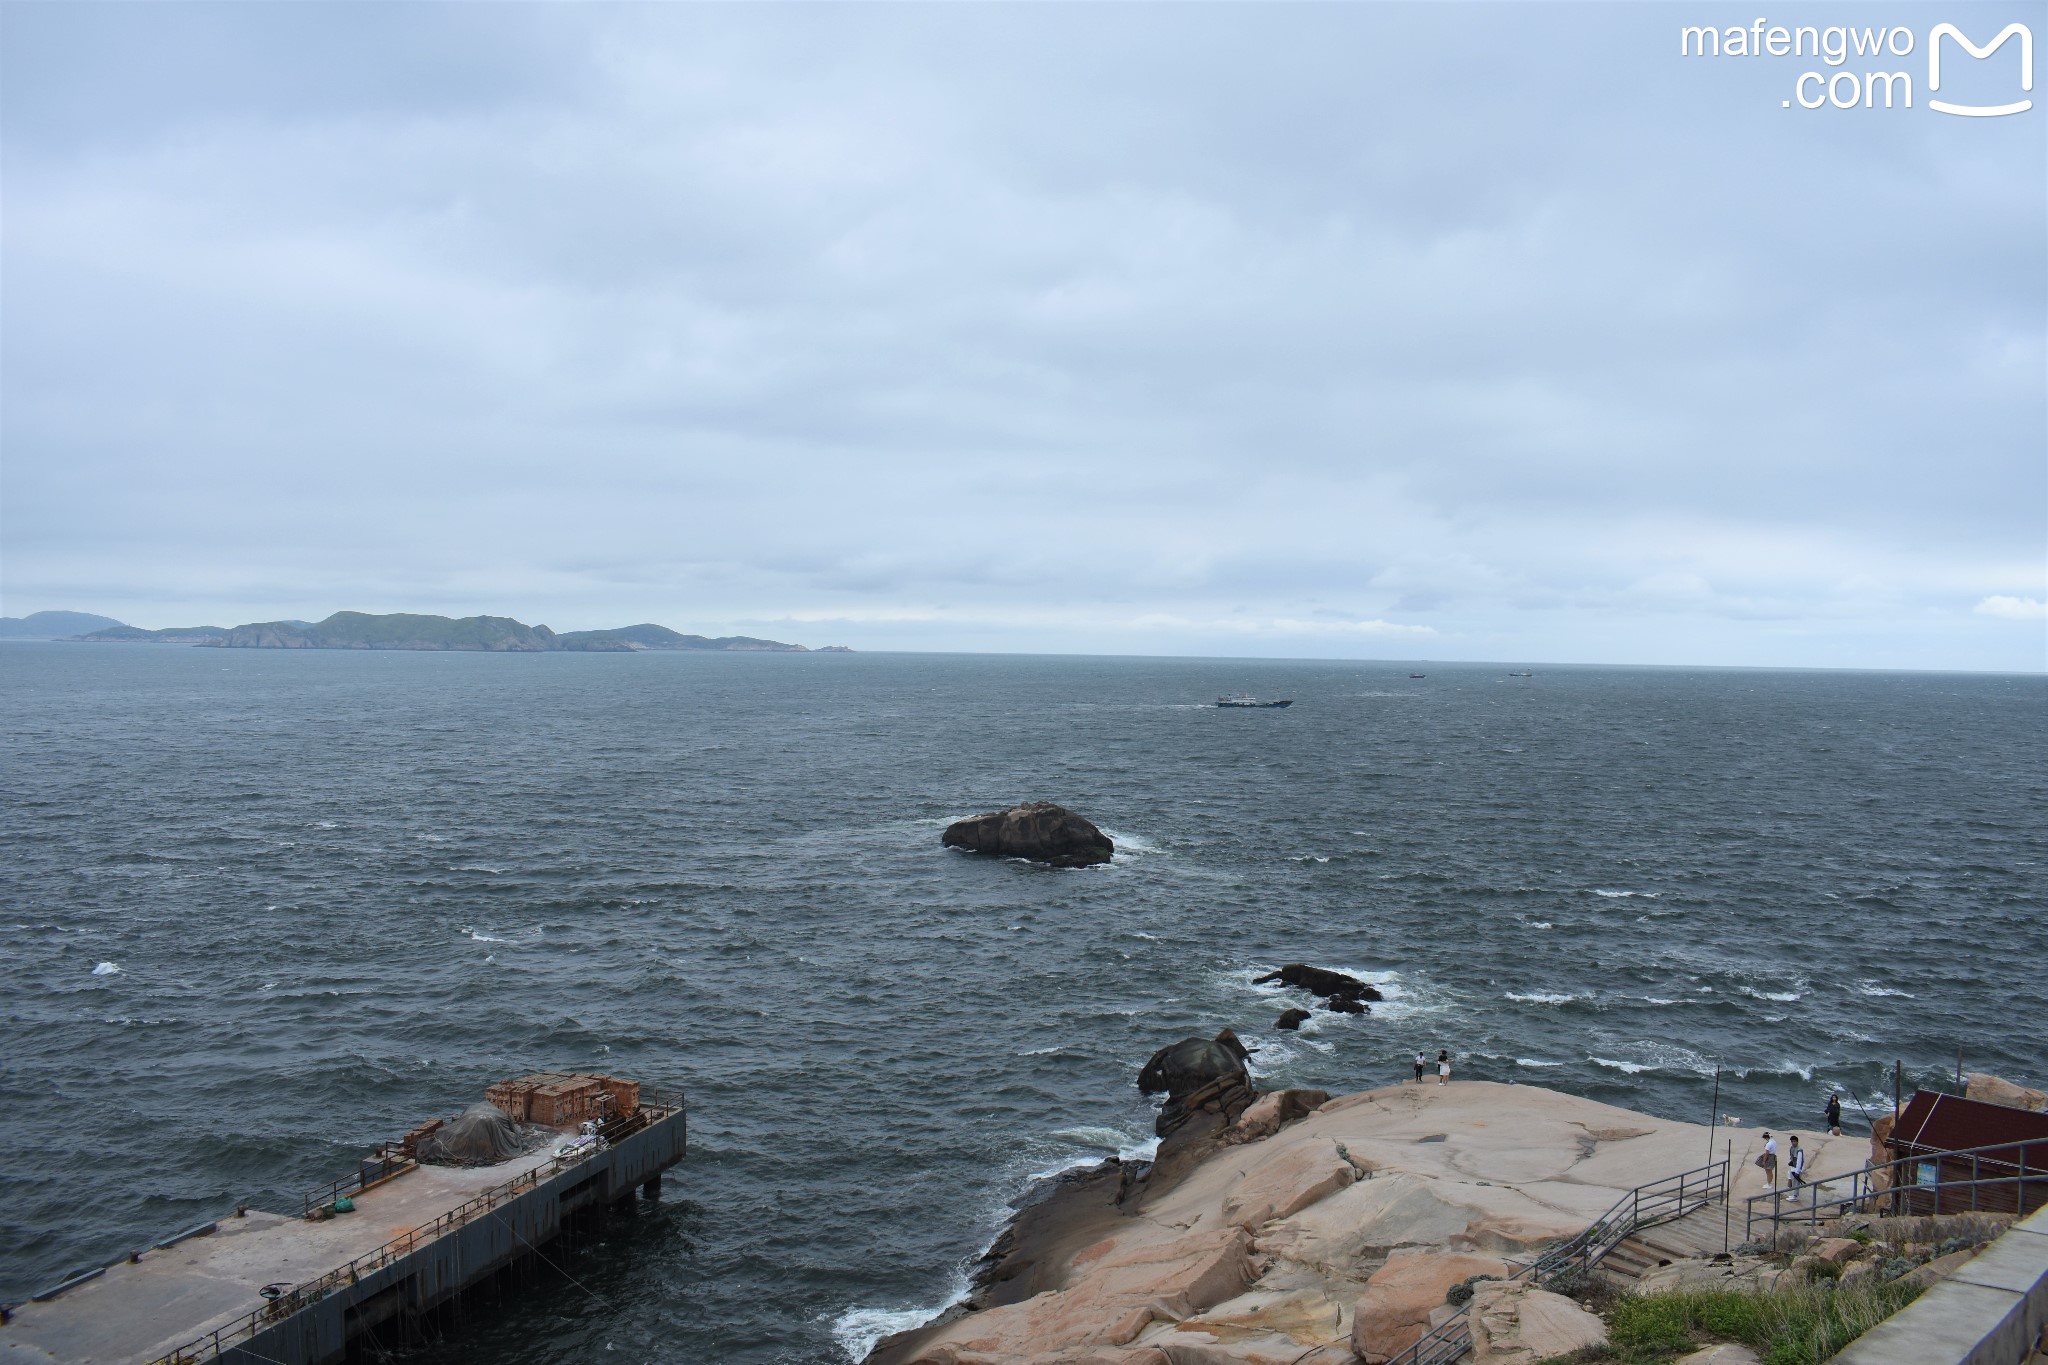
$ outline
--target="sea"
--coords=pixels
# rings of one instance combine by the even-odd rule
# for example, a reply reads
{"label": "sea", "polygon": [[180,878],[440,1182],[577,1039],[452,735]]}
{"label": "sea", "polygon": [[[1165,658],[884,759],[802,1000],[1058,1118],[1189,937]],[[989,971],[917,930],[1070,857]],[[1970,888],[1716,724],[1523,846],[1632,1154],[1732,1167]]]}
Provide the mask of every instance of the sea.
{"label": "sea", "polygon": [[[1261,1083],[1351,1090],[1404,1077],[1414,1050],[1453,1052],[1456,1077],[1545,1086],[1676,1119],[1816,1127],[1834,1090],[1855,1133],[1903,1087],[1953,1086],[1958,1066],[2047,1083],[2048,679],[2039,676],[912,654],[482,654],[278,651],[50,643],[0,645],[0,994],[0,1302],[247,1203],[279,1210],[424,1118],[457,1112],[494,1080],[539,1069],[602,1069],[688,1092],[692,1145],[660,1198],[551,1253],[524,1290],[400,1360],[843,1362],[948,1304],[1020,1193],[1051,1172],[1146,1150],[1154,1114],[1134,1078],[1155,1048],[1230,1027],[1248,1042]],[[1063,871],[942,849],[948,822],[1031,798],[1063,802],[1117,841],[1111,865]],[[1318,1015],[1296,1035],[1273,1027],[1297,993],[1253,978],[1292,960],[1355,972],[1385,993],[1368,1016]],[[1294,700],[1288,709],[1217,709],[1216,696],[1243,691]]]}

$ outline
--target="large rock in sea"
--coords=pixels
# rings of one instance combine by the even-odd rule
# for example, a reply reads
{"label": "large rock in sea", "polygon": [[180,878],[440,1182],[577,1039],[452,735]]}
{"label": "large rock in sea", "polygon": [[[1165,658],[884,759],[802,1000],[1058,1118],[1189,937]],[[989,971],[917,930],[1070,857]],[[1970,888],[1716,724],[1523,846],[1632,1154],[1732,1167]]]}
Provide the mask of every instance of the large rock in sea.
{"label": "large rock in sea", "polygon": [[1304,989],[1319,997],[1360,1001],[1380,1001],[1383,997],[1378,989],[1359,979],[1348,974],[1301,963],[1293,963],[1253,979],[1255,985],[1278,981],[1286,985]]}
{"label": "large rock in sea", "polygon": [[1090,821],[1052,802],[1029,802],[998,812],[993,812],[959,821],[948,827],[942,838],[943,845],[980,853],[1021,858],[1061,867],[1078,867],[1110,862],[1115,844]]}

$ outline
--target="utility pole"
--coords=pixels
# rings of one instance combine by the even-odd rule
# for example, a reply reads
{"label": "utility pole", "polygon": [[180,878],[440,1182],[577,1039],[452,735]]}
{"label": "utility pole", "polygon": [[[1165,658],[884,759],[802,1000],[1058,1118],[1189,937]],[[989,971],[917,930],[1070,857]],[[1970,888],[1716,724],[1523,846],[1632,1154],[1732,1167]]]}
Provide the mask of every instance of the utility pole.
{"label": "utility pole", "polygon": [[1718,1125],[1718,1092],[1721,1076],[1721,1070],[1717,1065],[1714,1075],[1713,1098],[1709,1129],[1707,1137],[1707,1161],[1711,1164],[1711,1157],[1712,1135]]}

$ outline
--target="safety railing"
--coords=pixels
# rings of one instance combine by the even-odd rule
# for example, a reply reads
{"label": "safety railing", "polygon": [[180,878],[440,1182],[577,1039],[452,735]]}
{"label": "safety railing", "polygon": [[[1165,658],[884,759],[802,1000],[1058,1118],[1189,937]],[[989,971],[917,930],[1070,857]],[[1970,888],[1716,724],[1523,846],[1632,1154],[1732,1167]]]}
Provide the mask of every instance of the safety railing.
{"label": "safety railing", "polygon": [[[158,1358],[150,1365],[199,1365],[334,1292],[396,1262],[419,1247],[489,1212],[604,1149],[593,1144],[562,1150],[548,1160],[499,1185],[490,1188],[462,1204],[319,1277],[285,1290],[261,1307]],[[611,1119],[609,1125],[635,1125],[620,1136],[685,1111],[684,1098],[644,1089],[637,1114]]]}
{"label": "safety railing", "polygon": [[[1615,1247],[1641,1229],[1663,1223],[1727,1198],[1729,1161],[1725,1160],[1637,1187],[1626,1194],[1582,1232],[1552,1248],[1513,1275],[1510,1280],[1528,1279],[1540,1287],[1549,1288],[1582,1277]],[[1391,1358],[1387,1365],[1452,1365],[1472,1349],[1468,1306],[1461,1306],[1457,1314]]]}
{"label": "safety railing", "polygon": [[[1767,1228],[1773,1246],[1784,1223],[1815,1225],[1850,1213],[1953,1214],[1982,1211],[2027,1212],[2028,1201],[2038,1194],[2040,1204],[2048,1204],[2048,1143],[2032,1141],[1913,1155],[1831,1178],[1804,1183],[1752,1196],[1745,1201],[1744,1241],[1760,1242],[1759,1228]],[[1944,1176],[1945,1169],[1968,1161],[1970,1176]],[[2003,1199],[1986,1202],[1988,1190],[2012,1191],[2010,1205]]]}

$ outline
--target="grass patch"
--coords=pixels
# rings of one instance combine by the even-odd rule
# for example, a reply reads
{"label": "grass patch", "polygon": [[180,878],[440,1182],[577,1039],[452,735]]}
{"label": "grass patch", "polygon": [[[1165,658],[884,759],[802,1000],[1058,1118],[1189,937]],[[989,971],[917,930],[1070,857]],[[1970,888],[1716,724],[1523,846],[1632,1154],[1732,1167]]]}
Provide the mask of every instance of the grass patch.
{"label": "grass patch", "polygon": [[1714,1340],[1734,1340],[1750,1347],[1766,1365],[1821,1365],[1866,1331],[1912,1301],[1920,1293],[1918,1287],[1875,1283],[1867,1279],[1844,1285],[1832,1280],[1785,1285],[1769,1290],[1695,1290],[1621,1297],[1606,1311],[1610,1344],[1567,1358],[1591,1365],[1663,1365]]}

